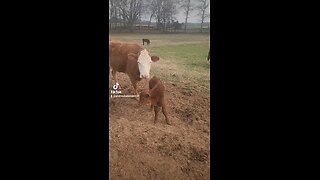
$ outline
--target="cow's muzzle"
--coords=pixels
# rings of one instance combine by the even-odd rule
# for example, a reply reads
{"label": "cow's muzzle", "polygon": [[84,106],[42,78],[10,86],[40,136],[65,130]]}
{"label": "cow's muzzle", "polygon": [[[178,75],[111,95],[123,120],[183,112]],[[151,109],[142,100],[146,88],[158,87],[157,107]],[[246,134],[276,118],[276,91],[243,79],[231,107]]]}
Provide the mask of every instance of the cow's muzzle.
{"label": "cow's muzzle", "polygon": [[149,77],[149,75],[140,75],[140,78],[143,79],[148,79]]}

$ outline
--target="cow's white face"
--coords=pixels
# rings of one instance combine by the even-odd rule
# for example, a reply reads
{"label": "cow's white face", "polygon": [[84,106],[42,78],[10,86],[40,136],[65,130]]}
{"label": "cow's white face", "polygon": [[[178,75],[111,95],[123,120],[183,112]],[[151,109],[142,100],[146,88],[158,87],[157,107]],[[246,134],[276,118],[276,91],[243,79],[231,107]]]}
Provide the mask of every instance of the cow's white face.
{"label": "cow's white face", "polygon": [[139,56],[138,59],[138,66],[140,74],[140,78],[149,78],[149,75],[152,61],[150,56],[147,50],[145,49],[141,51]]}

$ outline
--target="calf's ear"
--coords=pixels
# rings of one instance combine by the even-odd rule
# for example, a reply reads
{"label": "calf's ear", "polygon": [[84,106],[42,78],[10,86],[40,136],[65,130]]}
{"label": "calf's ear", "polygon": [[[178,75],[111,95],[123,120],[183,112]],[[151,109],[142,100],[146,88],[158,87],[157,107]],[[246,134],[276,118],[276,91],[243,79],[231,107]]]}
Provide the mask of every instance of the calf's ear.
{"label": "calf's ear", "polygon": [[158,61],[159,60],[161,59],[157,56],[151,56],[151,60],[154,62]]}

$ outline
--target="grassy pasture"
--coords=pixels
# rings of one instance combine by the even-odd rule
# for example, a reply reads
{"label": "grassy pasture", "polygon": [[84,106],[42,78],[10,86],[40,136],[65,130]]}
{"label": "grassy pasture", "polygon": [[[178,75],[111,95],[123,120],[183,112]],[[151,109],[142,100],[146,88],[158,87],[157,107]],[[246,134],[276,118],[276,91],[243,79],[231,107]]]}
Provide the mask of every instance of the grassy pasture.
{"label": "grassy pasture", "polygon": [[210,88],[210,66],[206,60],[209,48],[210,37],[209,34],[129,34],[124,33],[120,34],[109,34],[110,38],[128,42],[142,44],[142,38],[146,38],[150,39],[151,43],[149,46],[145,45],[144,47],[148,50],[150,54],[158,55],[161,60],[153,64],[151,70],[151,75],[155,75],[160,77],[163,80],[170,83],[175,83],[185,88],[196,89],[202,90],[208,93]]}

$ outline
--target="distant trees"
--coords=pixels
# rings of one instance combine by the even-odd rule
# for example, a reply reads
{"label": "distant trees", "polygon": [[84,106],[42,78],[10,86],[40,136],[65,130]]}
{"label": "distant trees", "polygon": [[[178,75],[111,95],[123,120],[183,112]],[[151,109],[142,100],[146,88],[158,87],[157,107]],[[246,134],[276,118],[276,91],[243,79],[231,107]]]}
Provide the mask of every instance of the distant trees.
{"label": "distant trees", "polygon": [[121,29],[119,28],[122,23],[122,27],[128,28],[131,32],[133,31],[135,23],[138,21],[141,16],[142,8],[143,5],[142,0],[109,0],[109,9],[110,25],[109,23],[110,28],[114,27],[116,29]]}
{"label": "distant trees", "polygon": [[173,22],[172,26],[172,28],[173,26],[175,33],[177,29],[178,30],[182,29],[183,23],[178,23],[180,22],[177,21]]}
{"label": "distant trees", "polygon": [[186,14],[185,21],[184,30],[186,33],[187,24],[190,12],[193,10],[193,5],[191,4],[191,0],[182,0],[181,2],[181,6],[180,6],[184,11],[185,16]]}
{"label": "distant trees", "polygon": [[119,0],[119,5],[120,13],[124,22],[126,25],[126,27],[131,31],[129,32],[133,32],[133,28],[135,24],[138,20],[140,16],[142,9],[142,0]]}
{"label": "distant trees", "polygon": [[[157,30],[164,32],[181,29],[184,25],[184,31],[187,32],[188,21],[191,16],[192,12],[196,10],[201,20],[201,33],[205,19],[210,16],[207,11],[209,6],[209,0],[109,0],[109,29],[113,29],[121,31],[121,29],[126,29],[132,32],[134,31],[140,21],[142,16],[146,17],[148,22],[148,31],[151,24],[152,20],[155,20]],[[181,11],[185,14],[184,23],[179,23],[176,18],[177,12]]]}
{"label": "distant trees", "polygon": [[109,27],[112,28],[112,25],[115,29],[117,27],[117,23],[119,19],[119,8],[118,1],[116,0],[109,0],[109,18],[110,16],[109,22],[110,20],[109,25]]}
{"label": "distant trees", "polygon": [[174,20],[174,16],[176,13],[176,4],[179,2],[176,0],[155,0],[154,5],[153,3],[155,15],[157,27],[158,29],[162,29],[163,32],[167,31],[166,30],[167,25],[173,20]]}
{"label": "distant trees", "polygon": [[151,23],[152,18],[155,16],[157,8],[156,3],[157,5],[157,0],[147,0],[145,4],[145,8],[146,12],[149,12],[150,14],[150,16],[148,24],[148,31]]}
{"label": "distant trees", "polygon": [[207,12],[208,6],[209,8],[209,0],[199,0],[200,2],[198,6],[197,7],[198,11],[198,15],[200,15],[201,19],[201,32],[203,32],[203,25],[204,21],[208,16],[209,18],[209,14]]}

